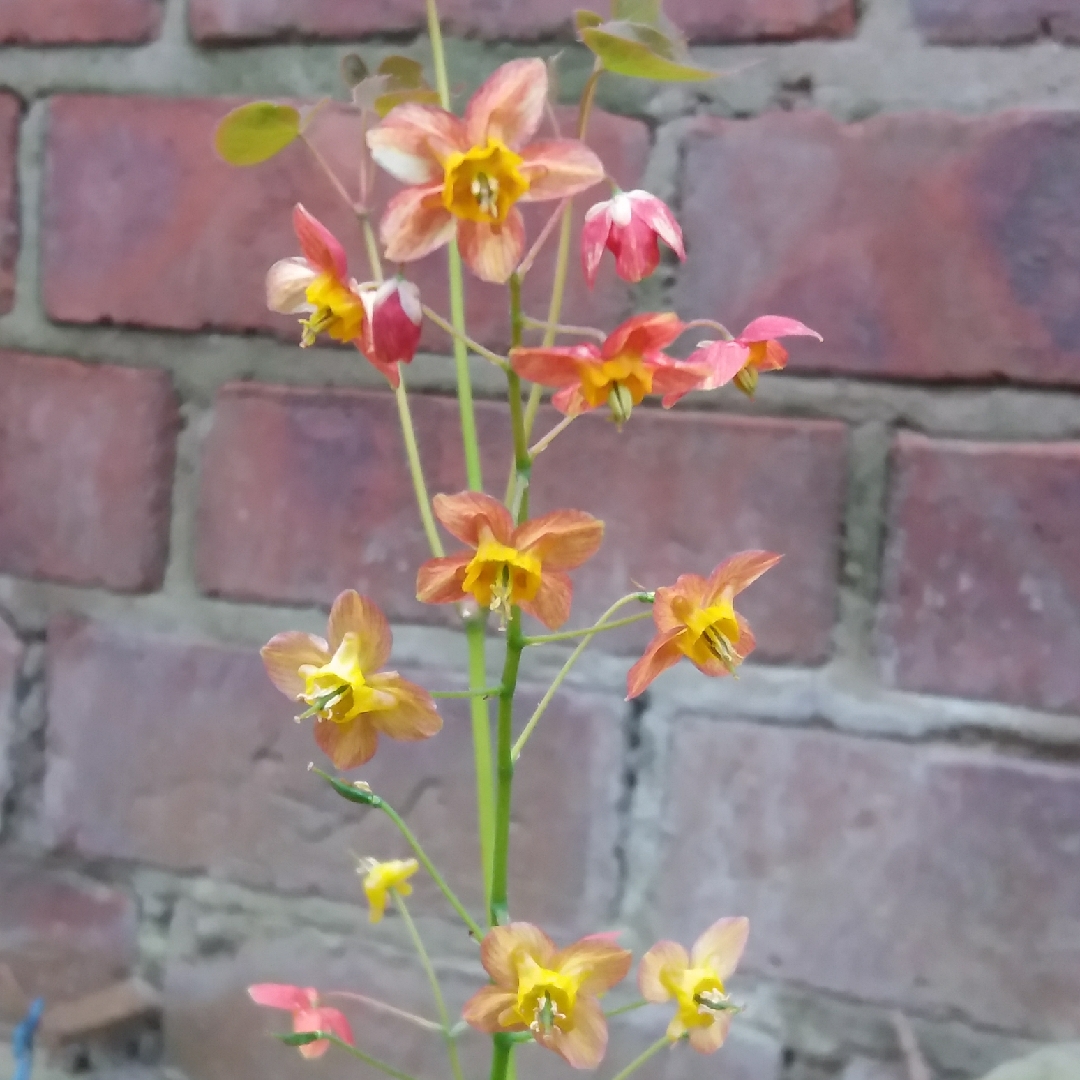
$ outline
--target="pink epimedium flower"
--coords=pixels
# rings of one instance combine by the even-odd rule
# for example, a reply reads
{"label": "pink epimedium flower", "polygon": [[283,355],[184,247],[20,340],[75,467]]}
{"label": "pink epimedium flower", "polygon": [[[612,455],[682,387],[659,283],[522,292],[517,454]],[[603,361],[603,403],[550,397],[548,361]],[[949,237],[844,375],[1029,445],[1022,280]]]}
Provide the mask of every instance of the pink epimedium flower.
{"label": "pink epimedium flower", "polygon": [[604,178],[604,167],[594,152],[577,139],[533,140],[544,115],[548,97],[548,69],[541,59],[513,60],[497,69],[469,102],[463,120],[438,107],[415,103],[400,105],[366,136],[375,162],[409,187],[390,200],[380,227],[387,258],[396,263],[416,260],[457,238],[465,261],[480,279],[500,283],[507,281],[522,258],[525,245],[524,221],[516,203],[563,199],[585,190]]}
{"label": "pink epimedium flower", "polygon": [[[261,1006],[285,1010],[292,1013],[293,1033],[318,1032],[329,1033],[351,1045],[355,1042],[349,1022],[340,1010],[321,1005],[317,991],[313,988],[305,988],[284,984],[257,984],[248,987],[248,994],[255,1003]],[[310,1059],[318,1058],[325,1054],[331,1045],[329,1040],[322,1039],[299,1046],[298,1050],[303,1057]]]}
{"label": "pink epimedium flower", "polygon": [[415,284],[400,278],[394,278],[381,284],[372,284],[361,287],[360,294],[366,314],[366,326],[364,338],[364,352],[371,363],[384,372],[396,388],[397,363],[410,363],[417,352],[421,335],[423,313],[419,290]]}
{"label": "pink epimedium flower", "polygon": [[615,257],[617,274],[625,280],[636,284],[654,273],[660,262],[659,240],[663,240],[682,261],[686,257],[682,231],[672,212],[660,199],[641,189],[628,192],[618,191],[612,199],[596,204],[586,214],[582,235],[582,257],[584,274],[590,287],[594,285],[604,250],[610,250]]}

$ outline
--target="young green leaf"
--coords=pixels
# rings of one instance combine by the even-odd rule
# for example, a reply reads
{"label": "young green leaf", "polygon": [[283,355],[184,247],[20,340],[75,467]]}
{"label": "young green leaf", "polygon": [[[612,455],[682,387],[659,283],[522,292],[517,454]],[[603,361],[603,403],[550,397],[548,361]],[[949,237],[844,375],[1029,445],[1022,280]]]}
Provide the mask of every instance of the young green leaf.
{"label": "young green leaf", "polygon": [[369,75],[369,71],[362,57],[355,53],[349,53],[342,57],[340,64],[340,72],[344,83],[350,89],[362,83]]}
{"label": "young green leaf", "polygon": [[600,60],[606,70],[616,74],[659,81],[703,81],[715,78],[718,73],[676,60],[681,51],[678,43],[654,28],[639,24],[620,22],[582,30],[579,36]]}
{"label": "young green leaf", "polygon": [[574,17],[576,29],[580,32],[584,30],[601,26],[605,20],[596,13],[586,9],[580,9],[574,12]]}
{"label": "young green leaf", "polygon": [[612,0],[612,19],[617,20],[622,20],[650,25],[659,25],[663,14],[663,5],[662,0]]}
{"label": "young green leaf", "polygon": [[215,132],[215,147],[221,158],[232,165],[247,166],[263,162],[280,152],[299,136],[301,127],[301,116],[296,108],[263,101],[249,103],[231,111],[219,123]]}

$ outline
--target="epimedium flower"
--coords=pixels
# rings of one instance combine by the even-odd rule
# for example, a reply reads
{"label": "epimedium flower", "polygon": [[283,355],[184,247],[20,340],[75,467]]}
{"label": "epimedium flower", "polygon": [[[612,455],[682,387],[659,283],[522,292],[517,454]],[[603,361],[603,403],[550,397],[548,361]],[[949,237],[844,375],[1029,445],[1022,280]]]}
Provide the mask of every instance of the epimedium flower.
{"label": "epimedium flower", "polygon": [[674,999],[678,1008],[667,1029],[667,1036],[674,1041],[687,1035],[692,1048],[704,1054],[715,1052],[722,1046],[727,1036],[733,1013],[738,1011],[730,1002],[724,983],[735,970],[745,948],[749,932],[749,920],[741,918],[721,918],[701,935],[689,953],[680,943],[662,940],[647,951],[639,965],[639,985],[643,998],[652,1003],[661,1003]]}
{"label": "epimedium flower", "polygon": [[756,550],[736,554],[719,565],[707,579],[691,574],[681,575],[673,586],[656,589],[653,613],[658,632],[647,647],[644,655],[628,672],[628,700],[637,697],[664,671],[686,656],[705,675],[716,677],[732,674],[754,649],[755,640],[749,625],[734,609],[733,598],[780,561],[782,555]]}
{"label": "epimedium flower", "polygon": [[412,887],[408,880],[419,870],[419,864],[416,859],[386,861],[366,860],[359,865],[358,872],[364,874],[363,888],[369,903],[369,919],[372,924],[382,921],[391,892],[404,897],[412,894]]}
{"label": "epimedium flower", "polygon": [[360,296],[365,313],[364,353],[381,370],[396,370],[395,364],[411,362],[417,351],[421,337],[423,313],[419,290],[415,284],[400,277],[395,277],[380,284],[370,283],[360,287]]}
{"label": "epimedium flower", "polygon": [[386,617],[374,602],[349,589],[337,597],[330,613],[326,639],[300,632],[285,632],[274,637],[260,651],[272,683],[289,698],[308,706],[298,719],[315,716],[315,741],[339,769],[350,769],[366,763],[375,754],[380,733],[397,740],[414,741],[430,738],[441,729],[442,721],[428,692],[392,671],[380,671],[390,656],[392,637]]}
{"label": "epimedium flower", "polygon": [[591,935],[560,951],[546,933],[529,923],[513,923],[490,930],[481,944],[481,963],[493,982],[479,991],[465,1005],[463,1017],[472,1027],[486,1033],[531,1031],[537,1043],[559,1054],[575,1069],[593,1069],[602,1061],[607,1045],[607,1025],[598,997],[626,977],[632,961],[631,953],[617,945],[610,934]]}
{"label": "epimedium flower", "polygon": [[567,509],[555,511],[517,526],[507,508],[491,496],[473,491],[452,495],[436,495],[432,502],[435,515],[452,535],[473,549],[454,556],[432,559],[420,567],[417,584],[417,599],[430,604],[453,603],[471,596],[483,607],[508,618],[512,607],[517,606],[553,630],[563,625],[569,616],[573,590],[566,571],[577,568],[595,553],[603,538],[604,523],[582,511]]}
{"label": "epimedium flower", "polygon": [[535,58],[511,61],[497,69],[470,101],[463,120],[430,104],[406,103],[395,108],[366,137],[374,159],[385,170],[408,186],[390,201],[380,225],[388,260],[401,263],[418,259],[457,238],[466,263],[482,280],[506,282],[521,260],[525,244],[525,226],[517,203],[563,199],[585,190],[603,178],[604,168],[598,157],[580,141],[567,139],[532,141],[543,119],[548,97],[548,72],[544,61]]}
{"label": "epimedium flower", "polygon": [[608,336],[603,345],[587,344],[568,347],[515,348],[510,354],[511,366],[524,379],[558,389],[551,401],[564,414],[573,416],[608,404],[616,423],[621,425],[629,418],[632,411],[648,394],[681,395],[699,384],[708,372],[703,366],[673,359],[662,352],[683,333],[685,326],[675,313],[655,313],[636,316],[626,321]]}
{"label": "epimedium flower", "polygon": [[[292,1015],[293,1033],[328,1032],[351,1045],[355,1042],[349,1022],[340,1010],[321,1005],[318,993],[314,988],[305,988],[284,984],[256,984],[248,987],[248,994],[255,1003],[261,1006],[289,1011]],[[311,1042],[298,1047],[300,1054],[307,1059],[318,1058],[325,1054],[331,1045],[326,1039]]]}
{"label": "epimedium flower", "polygon": [[686,257],[682,231],[674,215],[664,202],[646,191],[636,190],[628,192],[619,191],[609,200],[598,203],[587,211],[582,233],[582,258],[584,274],[590,287],[594,286],[604,250],[610,250],[615,257],[617,274],[628,282],[637,283],[654,273],[660,262],[659,240],[663,240],[683,261]]}

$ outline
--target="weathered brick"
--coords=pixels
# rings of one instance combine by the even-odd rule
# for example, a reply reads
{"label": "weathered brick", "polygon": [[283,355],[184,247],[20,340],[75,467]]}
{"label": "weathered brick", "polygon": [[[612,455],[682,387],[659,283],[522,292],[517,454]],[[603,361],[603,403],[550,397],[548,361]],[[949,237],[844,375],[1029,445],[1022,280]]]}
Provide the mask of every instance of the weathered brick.
{"label": "weathered brick", "polygon": [[0,619],[0,808],[8,791],[10,780],[10,768],[8,760],[8,752],[12,736],[12,727],[14,720],[16,687],[24,653],[23,645],[7,623]]}
{"label": "weathered brick", "polygon": [[40,995],[55,1004],[98,989],[128,974],[137,956],[137,912],[130,894],[69,872],[46,870],[6,855],[0,866],[0,971],[6,967],[14,980],[0,980],[0,1020],[20,1019],[26,1000],[7,1000],[2,991],[6,983],[13,999],[15,987],[28,997]]}
{"label": "weathered brick", "polygon": [[[421,30],[427,25],[424,0],[394,0],[377,8],[366,5],[344,5],[322,0],[193,0],[190,18],[195,37],[204,41],[251,40],[299,33],[308,36],[351,39],[364,34]],[[790,38],[848,33],[855,25],[853,0],[668,0],[667,14],[696,41],[715,41]],[[524,4],[514,0],[442,0],[439,6],[446,32],[490,39],[531,40],[555,35],[572,36],[572,13],[582,6],[575,0],[547,0],[542,4]],[[607,13],[607,4],[592,5]]]}
{"label": "weathered brick", "polygon": [[[298,253],[291,227],[291,207],[301,200],[351,248],[356,275],[367,278],[361,237],[352,213],[335,195],[304,148],[299,143],[259,168],[233,169],[216,158],[210,146],[214,125],[235,101],[88,96],[56,98],[51,102],[44,218],[44,298],[51,318],[76,323],[108,322],[180,330],[271,331],[298,342],[297,320],[266,310],[264,280],[267,269],[277,259]],[[644,168],[650,143],[647,128],[640,122],[598,113],[589,137],[621,183],[634,186]],[[572,260],[567,319],[613,323],[629,310],[628,291],[607,264],[595,294],[585,288],[577,259]],[[499,345],[507,341],[506,290],[470,280],[466,289],[469,330],[481,340]],[[312,131],[341,176],[354,177],[357,171],[355,114],[328,110]],[[421,286],[426,301],[445,314],[448,310],[445,252],[437,252],[410,269]],[[551,243],[524,287],[529,311],[545,311],[555,245]],[[533,238],[554,209],[553,205],[525,207]],[[424,347],[446,349],[449,342],[440,330],[426,336]],[[396,185],[381,175],[376,200],[380,206]]]}
{"label": "weathered brick", "polygon": [[160,23],[162,8],[161,0],[6,0],[0,12],[0,43],[26,45],[117,43],[138,43],[147,41],[156,35]]}
{"label": "weathered brick", "polygon": [[[320,757],[308,726],[292,722],[296,708],[269,685],[256,651],[135,633],[93,624],[61,623],[49,631],[50,743],[45,795],[47,825],[57,844],[83,853],[145,861],[182,871],[201,870],[259,887],[357,900],[360,894],[350,852],[384,858],[409,852],[385,816],[357,811],[306,771],[307,762]],[[520,915],[573,926],[604,911],[613,884],[614,812],[620,743],[619,704],[587,695],[564,695],[546,717],[518,770],[512,898]],[[438,738],[415,745],[384,740],[362,777],[401,810],[463,900],[479,908],[471,739],[467,713],[460,701],[443,704],[446,726]],[[432,688],[454,685],[445,668],[404,672]],[[446,904],[425,879],[417,887],[423,907],[446,914]],[[534,703],[541,691],[525,689]]]}
{"label": "weathered brick", "polygon": [[1077,565],[1075,536],[1080,525],[1080,444],[993,444],[935,440],[903,433],[896,444],[885,593],[879,639],[886,677],[903,688],[970,697],[988,697],[1038,707],[1076,711],[1080,705],[1080,674],[1074,659],[1080,646],[1080,569]]}
{"label": "weathered brick", "polygon": [[825,344],[796,342],[792,350],[795,369],[905,378],[1005,378],[1036,383],[1080,383],[1080,324],[1074,299],[1080,289],[1080,211],[1068,178],[1080,170],[1080,113],[1013,112],[977,118],[921,113],[884,115],[849,126],[814,112],[767,115],[751,121],[703,121],[688,145],[683,220],[691,251],[676,292],[680,311],[723,319],[737,330],[750,318],[769,311],[801,318],[824,334]]}
{"label": "weathered brick", "polygon": [[1076,1002],[1080,984],[1080,897],[1074,885],[1080,869],[1080,769],[998,756],[987,751],[896,744],[811,731],[684,717],[676,725],[668,774],[667,845],[658,873],[657,931],[689,940],[720,915],[746,913],[753,920],[746,969],[839,993],[930,1011],[961,1005],[966,1018],[1009,1029],[1061,1036],[1080,1031]]}
{"label": "weathered brick", "polygon": [[18,99],[8,93],[0,93],[0,315],[11,309],[14,301],[15,265],[19,243],[19,229],[17,191],[17,159],[20,106]]}
{"label": "weathered brick", "polygon": [[0,571],[135,592],[151,590],[161,583],[167,553],[169,510],[178,410],[167,373],[12,353],[0,353]]}
{"label": "weathered brick", "polygon": [[911,0],[911,10],[915,23],[928,41],[946,44],[1000,44],[1031,40],[1047,34],[1068,41],[1080,41],[1080,14],[1072,0]]}
{"label": "weathered brick", "polygon": [[[604,518],[609,528],[600,556],[574,574],[579,619],[596,616],[638,581],[651,586],[669,583],[681,572],[706,572],[734,550],[761,545],[785,553],[785,563],[746,596],[743,608],[757,630],[763,657],[812,663],[826,657],[836,608],[836,581],[845,471],[845,431],[840,424],[640,411],[624,435],[594,416],[578,421],[539,459],[535,472],[534,513],[572,504]],[[419,524],[391,395],[350,391],[319,391],[237,385],[222,390],[204,459],[198,551],[199,582],[207,592],[245,599],[327,603],[346,586],[372,590],[394,618],[444,621],[446,613],[415,602],[415,568],[430,555]],[[448,399],[414,398],[413,410],[431,491],[459,491],[464,478],[456,402]],[[499,488],[506,473],[509,438],[505,407],[482,403],[477,412],[490,489]],[[538,433],[555,422],[555,414],[545,410],[538,422]]]}

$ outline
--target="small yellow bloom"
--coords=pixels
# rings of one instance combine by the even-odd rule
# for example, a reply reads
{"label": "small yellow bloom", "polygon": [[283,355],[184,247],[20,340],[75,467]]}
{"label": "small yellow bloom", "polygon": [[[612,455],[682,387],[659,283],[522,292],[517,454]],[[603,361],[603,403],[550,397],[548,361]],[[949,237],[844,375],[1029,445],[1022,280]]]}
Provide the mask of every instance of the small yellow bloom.
{"label": "small yellow bloom", "polygon": [[407,880],[419,870],[417,859],[382,861],[366,860],[357,871],[365,874],[363,885],[370,907],[370,923],[379,923],[384,915],[390,892],[403,896],[411,895],[412,887]]}
{"label": "small yellow bloom", "polygon": [[444,183],[442,197],[444,207],[459,218],[482,223],[500,223],[505,221],[512,207],[530,189],[529,181],[518,171],[524,160],[498,139],[489,137],[485,145],[474,147],[465,152],[454,151],[444,161]]}

